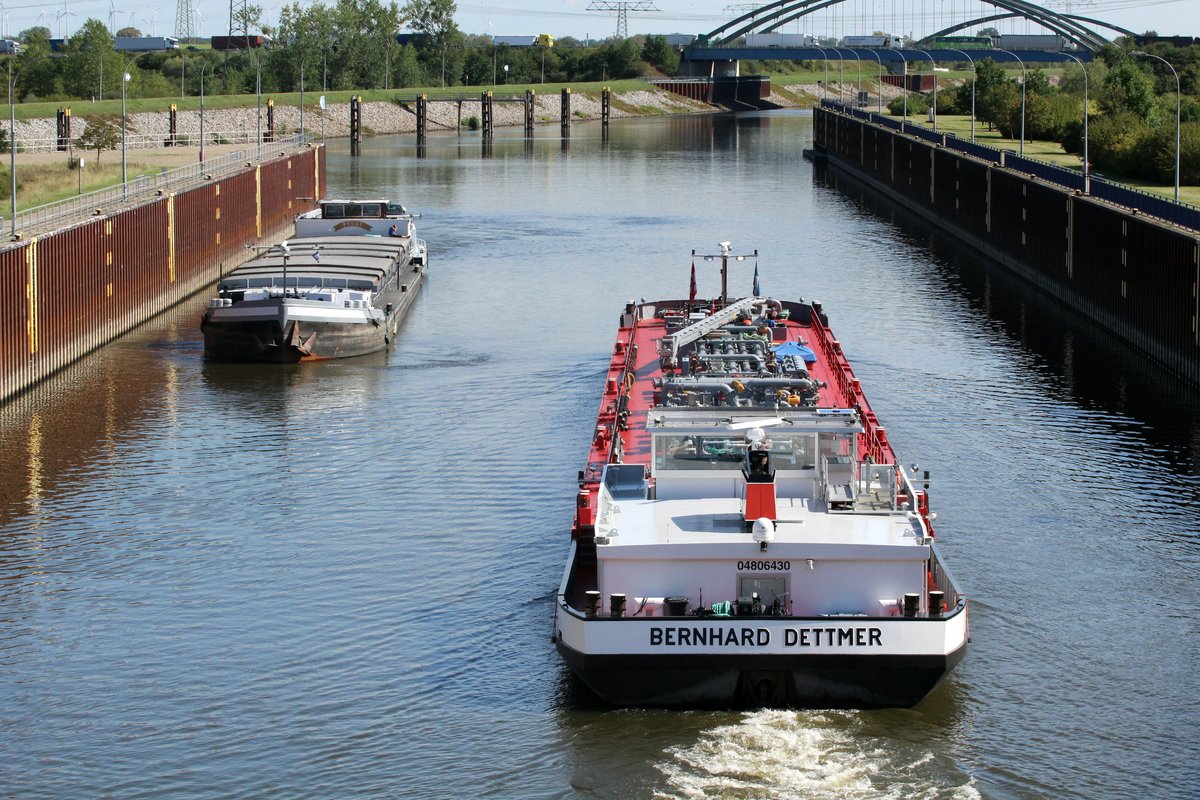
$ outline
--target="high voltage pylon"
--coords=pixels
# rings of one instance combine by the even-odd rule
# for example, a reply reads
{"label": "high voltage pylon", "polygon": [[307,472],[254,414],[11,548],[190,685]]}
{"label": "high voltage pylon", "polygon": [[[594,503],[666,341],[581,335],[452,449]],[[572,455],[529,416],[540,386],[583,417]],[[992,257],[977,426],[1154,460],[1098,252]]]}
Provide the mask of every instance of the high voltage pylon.
{"label": "high voltage pylon", "polygon": [[247,0],[230,0],[229,25],[228,35],[231,39],[235,36],[248,36],[249,33],[247,25]]}
{"label": "high voltage pylon", "polygon": [[181,44],[189,41],[194,38],[195,34],[193,27],[193,17],[192,8],[190,0],[177,0],[177,13],[174,34]]}
{"label": "high voltage pylon", "polygon": [[586,10],[608,12],[615,11],[617,15],[617,38],[624,39],[628,37],[627,15],[629,11],[639,12],[646,11],[655,12],[660,10],[654,4],[652,0],[592,0]]}

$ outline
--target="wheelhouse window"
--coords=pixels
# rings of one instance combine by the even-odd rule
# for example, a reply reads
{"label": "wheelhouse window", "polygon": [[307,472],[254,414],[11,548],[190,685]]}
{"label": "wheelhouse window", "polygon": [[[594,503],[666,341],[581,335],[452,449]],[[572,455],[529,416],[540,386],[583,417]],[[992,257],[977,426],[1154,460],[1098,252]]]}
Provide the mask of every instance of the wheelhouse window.
{"label": "wheelhouse window", "polygon": [[[664,434],[654,437],[655,471],[682,470],[740,470],[743,466],[747,444],[746,438],[740,434],[720,434],[694,435]],[[775,429],[767,429],[763,444],[770,450],[772,464],[775,469],[789,470],[810,469],[815,468],[816,438],[815,434],[781,434]]]}
{"label": "wheelhouse window", "polygon": [[826,433],[819,436],[819,448],[820,456],[826,458],[832,463],[849,463],[854,459],[856,434],[834,434]]}

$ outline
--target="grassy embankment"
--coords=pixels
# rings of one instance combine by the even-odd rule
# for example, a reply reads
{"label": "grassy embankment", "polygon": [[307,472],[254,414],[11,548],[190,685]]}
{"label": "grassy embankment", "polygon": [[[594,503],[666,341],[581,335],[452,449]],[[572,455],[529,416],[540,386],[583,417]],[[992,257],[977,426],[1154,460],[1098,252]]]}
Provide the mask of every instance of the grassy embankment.
{"label": "grassy embankment", "polygon": [[[1071,169],[1082,170],[1082,158],[1078,155],[1066,153],[1058,142],[1026,139],[1024,153],[1028,157],[1056,164]],[[874,93],[878,82],[878,66],[868,63],[859,68],[855,62],[845,62],[844,85],[857,84],[861,73],[863,89]],[[1020,141],[1003,136],[999,131],[989,130],[987,125],[977,120],[975,127],[975,140],[984,145],[1016,152],[1020,151]],[[1113,181],[1171,199],[1174,194],[1174,185],[1118,176],[1109,176]],[[970,139],[971,121],[969,115],[938,115],[938,129]],[[783,75],[773,76],[773,83],[813,83],[826,77],[823,64],[820,70]],[[940,86],[951,84],[968,86],[973,73],[969,69],[938,72]],[[1200,186],[1181,186],[1179,199],[1184,202],[1200,206]],[[831,84],[840,79],[836,60],[831,58],[829,74]],[[926,116],[909,116],[909,123],[932,127]],[[1042,70],[1050,78],[1061,77],[1062,69],[1051,68]]]}
{"label": "grassy embankment", "polygon": [[[1082,158],[1078,155],[1065,153],[1058,142],[1026,139],[1023,155],[1031,158],[1056,164],[1060,166],[1078,171],[1082,171]],[[975,142],[988,146],[1015,152],[1020,152],[1020,142],[1016,139],[1005,137],[997,130],[989,130],[986,124],[976,120],[975,131]],[[1110,180],[1170,199],[1174,193],[1174,185],[1149,182],[1144,180],[1109,175]],[[970,116],[938,115],[938,129],[966,139],[970,138]],[[1180,201],[1200,206],[1200,186],[1180,186]],[[925,117],[917,118],[909,117],[910,123],[932,128]]]}
{"label": "grassy embankment", "polygon": [[[97,162],[95,151],[81,153],[87,161],[80,186],[78,171],[68,168],[66,153],[58,163],[23,164],[18,150],[17,187],[18,211],[69,198],[79,192],[93,191],[121,183],[120,154],[105,151]],[[496,95],[523,95],[527,89],[541,95],[558,95],[565,86],[575,93],[597,95],[606,86],[614,91],[613,106],[633,114],[662,113],[657,109],[622,102],[619,94],[647,88],[644,80],[631,80],[578,83],[515,84],[494,86],[411,88],[386,90],[330,91],[324,93],[328,105],[346,103],[354,96],[360,96],[364,102],[387,101],[424,94],[430,97],[476,95],[490,90]],[[98,102],[83,101],[25,103],[16,106],[15,115],[18,120],[53,118],[61,107],[70,107],[75,115],[121,115],[120,98]],[[126,99],[126,113],[165,113],[172,103],[181,111],[199,111],[199,96]],[[204,102],[205,112],[239,108],[254,108],[258,102],[256,95],[205,95]],[[157,173],[161,168],[148,151],[129,151],[127,159],[137,159],[127,169],[130,179],[146,174]],[[0,200],[6,210],[9,205],[9,186],[8,157],[0,154]],[[299,107],[301,98],[300,92],[263,94],[263,103],[270,99],[278,106]],[[319,111],[320,88],[304,93],[304,107],[314,112]]]}

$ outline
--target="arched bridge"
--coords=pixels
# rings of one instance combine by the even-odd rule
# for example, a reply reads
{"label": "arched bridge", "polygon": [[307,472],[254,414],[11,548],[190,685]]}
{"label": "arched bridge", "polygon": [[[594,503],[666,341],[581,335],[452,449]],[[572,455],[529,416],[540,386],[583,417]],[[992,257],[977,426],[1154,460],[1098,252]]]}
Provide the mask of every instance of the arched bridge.
{"label": "arched bridge", "polygon": [[[839,5],[848,0],[775,0],[757,7],[698,37],[695,43],[685,50],[681,70],[688,75],[699,76],[736,75],[740,60],[812,60],[836,58],[859,60],[876,60],[892,69],[912,60],[965,61],[963,50],[934,48],[935,40],[975,26],[1011,19],[1025,19],[1038,25],[1050,35],[1060,37],[1066,49],[1013,47],[1004,49],[973,49],[967,57],[975,60],[990,57],[997,61],[1061,62],[1090,59],[1094,51],[1110,43],[1099,28],[1127,36],[1133,32],[1095,19],[1061,12],[1024,0],[985,0],[979,7],[998,8],[1006,13],[990,13],[956,22],[935,32],[926,32],[917,42],[906,42],[901,46],[864,46],[860,43],[844,42],[842,36],[804,37],[803,45],[747,46],[745,36],[780,32],[789,24]],[[877,24],[868,18],[862,27],[886,28],[888,22],[881,17]],[[945,6],[937,0],[923,0],[927,3]]]}

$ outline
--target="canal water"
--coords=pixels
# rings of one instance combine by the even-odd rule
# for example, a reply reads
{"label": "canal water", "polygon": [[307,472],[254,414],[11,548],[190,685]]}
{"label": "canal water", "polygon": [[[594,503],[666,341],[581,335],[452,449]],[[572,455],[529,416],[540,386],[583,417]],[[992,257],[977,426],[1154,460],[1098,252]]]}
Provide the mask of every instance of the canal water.
{"label": "canal water", "polygon": [[[332,195],[398,197],[418,212],[432,252],[430,279],[391,353],[342,363],[270,367],[205,364],[197,323],[207,298],[197,297],[3,408],[0,429],[0,796],[27,798],[914,798],[1171,798],[1200,796],[1200,630],[1200,418],[1198,398],[1086,323],[841,176],[817,174],[799,153],[811,140],[811,117],[799,111],[752,115],[617,121],[606,142],[595,124],[577,124],[569,142],[542,128],[531,147],[505,130],[486,159],[476,137],[433,136],[420,160],[409,137],[370,139],[358,159],[334,142],[327,162]],[[571,682],[550,643],[552,602],[567,550],[577,470],[584,460],[619,311],[627,298],[686,296],[693,250],[712,254],[723,239],[751,259],[731,264],[731,292],[748,292],[756,264],[765,293],[820,299],[902,457],[929,470],[943,554],[972,598],[972,647],[957,671],[916,709],[862,712],[689,713],[604,709]],[[719,292],[718,262],[696,260],[700,295]]]}

